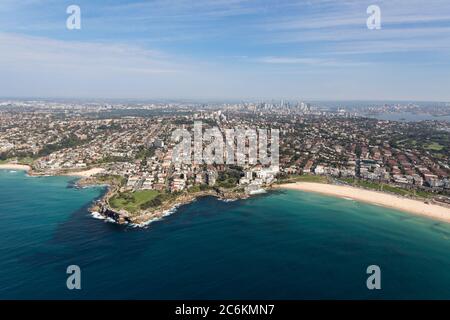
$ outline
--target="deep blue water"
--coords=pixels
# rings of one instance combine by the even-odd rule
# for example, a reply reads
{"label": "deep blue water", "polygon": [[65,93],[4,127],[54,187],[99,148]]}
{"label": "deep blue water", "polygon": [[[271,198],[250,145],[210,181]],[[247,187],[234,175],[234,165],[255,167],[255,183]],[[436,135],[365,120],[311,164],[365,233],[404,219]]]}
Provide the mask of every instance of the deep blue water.
{"label": "deep blue water", "polygon": [[[67,187],[71,177],[28,177],[22,172],[0,171],[0,299],[54,298],[63,299],[95,298],[100,299],[195,299],[199,298],[236,299],[252,298],[275,299],[395,298],[450,298],[450,225],[383,208],[346,200],[293,191],[280,191],[241,201],[227,203],[210,198],[204,198],[178,209],[176,213],[150,225],[146,230],[120,226],[92,218],[86,210],[90,202],[101,195],[104,190],[99,187],[79,190]],[[66,267],[72,264],[80,265],[82,272],[82,289],[71,291],[66,288]],[[369,291],[366,287],[366,267],[373,264],[380,265],[382,291]]]}

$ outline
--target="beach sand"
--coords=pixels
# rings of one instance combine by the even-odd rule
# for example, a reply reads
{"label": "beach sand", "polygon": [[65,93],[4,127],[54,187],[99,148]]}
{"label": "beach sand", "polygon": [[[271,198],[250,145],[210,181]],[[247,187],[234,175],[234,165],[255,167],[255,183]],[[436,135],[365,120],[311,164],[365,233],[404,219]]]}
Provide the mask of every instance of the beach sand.
{"label": "beach sand", "polygon": [[319,193],[332,196],[360,201],[372,204],[378,205],[435,219],[450,223],[450,208],[445,207],[433,204],[427,204],[421,201],[401,197],[381,192],[373,191],[348,186],[303,182],[298,182],[296,183],[279,185],[277,188],[288,189]]}
{"label": "beach sand", "polygon": [[5,163],[7,164],[0,164],[0,169],[20,170],[30,171],[31,169],[31,167],[27,165],[15,164]]}
{"label": "beach sand", "polygon": [[[92,169],[81,171],[76,171],[63,173],[59,173],[57,172],[53,174],[57,175],[72,176],[85,178],[83,177],[90,177],[96,174],[100,173],[104,171],[104,169],[100,168],[92,168]],[[31,171],[31,167],[27,165],[15,164],[9,163],[5,163],[7,164],[0,164],[0,169],[19,170]]]}
{"label": "beach sand", "polygon": [[82,177],[84,178],[93,176],[96,174],[101,173],[105,170],[101,168],[93,168],[91,169],[82,171],[78,171],[70,172],[63,174],[64,175],[69,176]]}

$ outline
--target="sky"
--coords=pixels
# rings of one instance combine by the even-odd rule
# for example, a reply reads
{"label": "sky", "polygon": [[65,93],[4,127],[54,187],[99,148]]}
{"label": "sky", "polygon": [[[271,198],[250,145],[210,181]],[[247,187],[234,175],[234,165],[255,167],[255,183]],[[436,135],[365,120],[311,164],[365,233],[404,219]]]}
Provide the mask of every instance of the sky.
{"label": "sky", "polygon": [[[242,99],[401,100],[450,101],[450,1],[446,0],[302,0],[127,0],[0,0],[0,97],[179,99]],[[69,30],[66,26],[67,15],[66,10],[69,5],[78,5],[81,10],[81,30]],[[369,16],[366,9],[371,5],[378,5],[381,13],[381,29],[368,29],[366,22]]]}

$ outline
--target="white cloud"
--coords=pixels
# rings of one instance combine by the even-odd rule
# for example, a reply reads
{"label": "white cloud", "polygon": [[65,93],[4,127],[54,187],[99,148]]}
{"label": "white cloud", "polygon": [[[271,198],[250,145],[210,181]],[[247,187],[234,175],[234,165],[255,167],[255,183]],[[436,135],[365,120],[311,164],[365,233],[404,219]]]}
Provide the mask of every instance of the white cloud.
{"label": "white cloud", "polygon": [[[272,18],[269,22],[261,23],[258,27],[266,32],[258,39],[264,43],[299,45],[300,44],[307,48],[316,44],[321,44],[321,54],[348,53],[371,53],[371,48],[375,48],[377,53],[384,52],[425,51],[450,51],[450,2],[442,0],[425,1],[413,0],[381,0],[377,2],[381,9],[381,15],[382,29],[374,31],[366,29],[366,20],[368,16],[366,10],[368,4],[372,4],[371,1],[351,1],[337,2],[326,10],[316,10],[308,14],[291,15],[278,18]],[[330,4],[326,1],[321,3]]]}
{"label": "white cloud", "polygon": [[92,69],[96,72],[109,71],[113,70],[146,73],[159,73],[176,72],[181,67],[168,61],[169,57],[165,57],[162,53],[133,46],[121,44],[109,44],[69,41],[54,40],[46,38],[0,33],[0,64],[6,67],[16,66],[18,68],[62,68],[61,71],[64,72],[64,67],[70,70],[74,68],[81,69]]}
{"label": "white cloud", "polygon": [[324,60],[315,58],[309,58],[287,57],[275,57],[271,56],[269,57],[265,57],[257,59],[258,62],[266,63],[271,64],[303,64],[310,65],[321,64],[327,61]]}
{"label": "white cloud", "polygon": [[[255,61],[260,63],[276,65],[297,66],[313,67],[338,68],[344,68],[363,67],[368,66],[372,63],[368,62],[347,61],[340,59],[330,59],[318,58],[302,57],[280,56],[270,56],[266,57],[257,58]],[[317,71],[319,69],[314,69]]]}

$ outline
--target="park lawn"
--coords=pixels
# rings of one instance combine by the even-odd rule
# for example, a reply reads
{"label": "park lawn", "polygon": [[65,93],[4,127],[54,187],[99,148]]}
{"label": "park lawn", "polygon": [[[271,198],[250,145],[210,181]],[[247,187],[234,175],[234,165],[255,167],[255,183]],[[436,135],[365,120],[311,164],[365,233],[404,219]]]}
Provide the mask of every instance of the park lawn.
{"label": "park lawn", "polygon": [[323,183],[327,183],[328,179],[324,176],[308,175],[301,175],[303,176],[298,176],[296,179],[296,181],[301,182],[310,182]]}
{"label": "park lawn", "polygon": [[346,184],[353,185],[355,183],[355,179],[353,178],[342,178],[344,177],[337,179],[338,181],[348,183]]}
{"label": "park lawn", "polygon": [[440,151],[445,147],[436,142],[433,142],[425,146],[425,149],[435,151]]}
{"label": "park lawn", "polygon": [[328,183],[328,179],[324,176],[308,175],[291,175],[285,178],[277,180],[277,184],[289,183],[300,182],[305,182],[324,183]]}
{"label": "park lawn", "polygon": [[405,189],[397,187],[387,185],[383,185],[383,191],[386,191],[404,196],[416,196],[424,198],[429,198],[433,196],[434,196],[434,194],[430,192],[419,190],[414,191],[414,190]]}
{"label": "park lawn", "polygon": [[193,193],[197,193],[199,192],[213,189],[212,187],[205,184],[201,184],[203,185],[195,185],[189,188],[188,191],[188,192]]}
{"label": "park lawn", "polygon": [[411,194],[413,192],[400,188],[399,188],[384,184],[381,184],[377,182],[373,182],[361,180],[355,180],[354,179],[353,184],[359,186],[369,189],[377,191],[384,191],[393,193],[398,194],[404,196]]}
{"label": "park lawn", "polygon": [[433,196],[432,193],[420,190],[415,190],[417,191],[405,189],[402,188],[376,182],[372,182],[360,180],[357,180],[342,178],[338,179],[346,182],[349,184],[363,187],[372,190],[388,192],[396,194],[403,196],[418,196],[424,198],[428,198]]}
{"label": "park lawn", "polygon": [[102,175],[96,178],[101,183],[105,183],[114,185],[123,186],[126,184],[126,178],[118,175]]}
{"label": "park lawn", "polygon": [[238,183],[236,180],[232,179],[226,179],[228,180],[221,181],[217,181],[216,183],[218,187],[221,187],[226,189],[230,189],[236,187]]}
{"label": "park lawn", "polygon": [[381,185],[378,183],[366,181],[363,180],[359,181],[356,180],[355,182],[357,186],[358,185],[361,186],[365,188],[375,190],[379,190],[381,189]]}
{"label": "park lawn", "polygon": [[383,187],[383,191],[385,191],[389,192],[403,196],[406,196],[413,195],[413,191],[408,190],[396,187],[395,187],[388,185],[384,185]]}
{"label": "park lawn", "polygon": [[24,158],[19,158],[18,161],[19,164],[27,165],[31,165],[33,163],[34,159],[30,157],[22,157]]}
{"label": "park lawn", "polygon": [[113,209],[119,210],[124,209],[129,212],[133,213],[137,212],[142,204],[155,198],[161,193],[155,190],[141,190],[143,191],[129,192],[119,193],[109,200],[109,203]]}
{"label": "park lawn", "polygon": [[0,164],[4,164],[14,162],[14,163],[16,162],[19,164],[26,165],[30,165],[33,163],[34,159],[30,157],[24,157],[22,158],[13,158],[2,160],[0,160]]}

